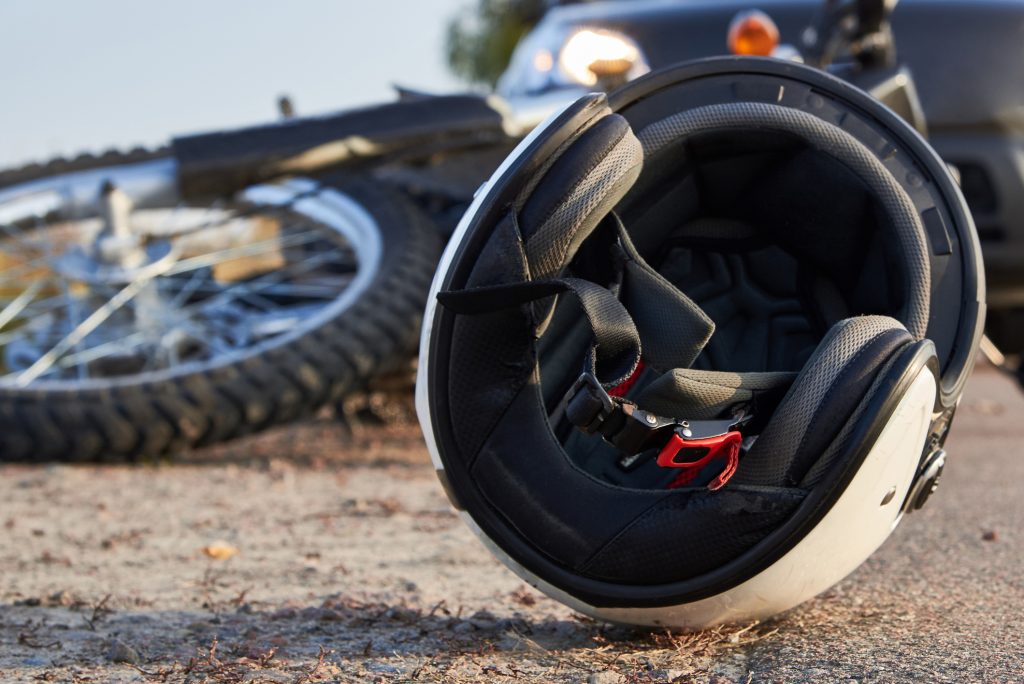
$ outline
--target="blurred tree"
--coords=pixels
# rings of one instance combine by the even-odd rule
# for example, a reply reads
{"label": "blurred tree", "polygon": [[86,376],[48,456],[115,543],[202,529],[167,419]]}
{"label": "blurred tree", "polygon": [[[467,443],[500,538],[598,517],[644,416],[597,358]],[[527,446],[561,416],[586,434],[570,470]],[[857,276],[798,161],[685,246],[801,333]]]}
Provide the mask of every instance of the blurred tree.
{"label": "blurred tree", "polygon": [[551,2],[547,0],[477,0],[477,7],[455,18],[449,23],[447,38],[447,56],[449,65],[454,73],[472,83],[493,86],[508,64],[513,50],[520,38],[538,22]]}

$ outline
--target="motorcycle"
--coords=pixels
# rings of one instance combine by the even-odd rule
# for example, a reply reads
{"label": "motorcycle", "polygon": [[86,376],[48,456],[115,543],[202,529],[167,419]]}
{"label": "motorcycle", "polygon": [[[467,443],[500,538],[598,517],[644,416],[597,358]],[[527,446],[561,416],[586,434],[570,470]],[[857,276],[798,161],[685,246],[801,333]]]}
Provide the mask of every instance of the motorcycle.
{"label": "motorcycle", "polygon": [[80,157],[0,172],[0,460],[77,460],[153,457],[229,439],[307,415],[365,385],[374,376],[409,361],[414,351],[425,297],[443,242],[443,231],[483,177],[517,138],[506,130],[506,118],[483,98],[470,96],[431,97],[405,92],[397,102],[324,117],[297,119],[247,129],[177,137],[166,148]]}

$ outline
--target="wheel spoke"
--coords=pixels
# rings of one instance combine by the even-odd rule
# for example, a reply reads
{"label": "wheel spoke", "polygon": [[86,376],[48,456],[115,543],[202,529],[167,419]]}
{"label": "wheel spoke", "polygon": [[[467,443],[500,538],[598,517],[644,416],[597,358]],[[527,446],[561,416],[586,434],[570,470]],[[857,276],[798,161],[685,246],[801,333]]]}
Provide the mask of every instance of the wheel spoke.
{"label": "wheel spoke", "polygon": [[185,284],[174,297],[170,305],[172,309],[179,309],[187,302],[190,297],[204,285],[202,277],[203,273],[202,269],[195,269]]}
{"label": "wheel spoke", "polygon": [[229,288],[225,288],[215,283],[203,282],[196,283],[189,286],[186,294],[190,295],[198,293],[214,294],[221,293],[227,294],[232,293],[234,297],[240,299],[250,295],[277,296],[300,298],[333,299],[337,297],[347,284],[351,281],[351,277],[339,276],[328,281],[324,279],[308,283],[294,283],[262,284],[256,287],[251,287],[247,284]]}
{"label": "wheel spoke", "polygon": [[23,388],[51,369],[57,361],[94,331],[116,311],[137,295],[148,283],[150,279],[140,279],[124,287],[114,296],[80,323],[67,335],[23,372],[5,376],[1,379],[8,379],[13,375],[14,384]]}
{"label": "wheel spoke", "polygon": [[[25,336],[24,330],[20,329],[16,329],[5,333],[0,333],[0,347],[4,346]],[[58,339],[61,337],[60,333],[49,331],[45,333],[36,333],[35,338]]]}
{"label": "wheel spoke", "polygon": [[[286,278],[295,276],[308,271],[320,265],[315,257],[297,264],[291,264],[282,269],[266,274],[243,284],[239,284],[222,290],[220,294],[208,300],[197,303],[197,307],[205,309],[211,306],[225,303],[238,297],[241,293],[260,292],[265,288],[279,284]],[[325,253],[322,260],[326,260],[329,255]]]}
{"label": "wheel spoke", "polygon": [[62,368],[69,368],[79,364],[85,365],[120,351],[130,353],[135,347],[128,346],[133,342],[145,340],[145,334],[138,332],[123,338],[107,342],[66,355],[55,363]]}
{"label": "wheel spoke", "polygon": [[180,261],[163,275],[176,275],[199,268],[203,268],[234,259],[256,256],[275,249],[310,243],[323,237],[318,231],[309,231],[284,238],[278,237],[249,244],[208,253]]}
{"label": "wheel spoke", "polygon": [[[147,336],[140,332],[136,332],[118,340],[99,344],[65,356],[60,366],[66,367],[71,364],[66,361],[82,359],[89,361],[97,360],[116,351],[131,353],[138,345],[146,341]],[[233,289],[225,290],[218,288],[221,293],[217,298],[190,305],[175,308],[183,317],[176,325],[190,325],[184,322],[190,320],[189,315],[195,313],[203,313],[236,299],[239,293]],[[263,277],[262,282],[254,281],[249,284],[260,286],[253,288],[246,288],[245,293],[253,292],[258,293],[262,292],[268,287],[273,287],[274,282],[286,277],[288,273],[276,272]],[[195,339],[208,342],[206,334],[196,334]],[[197,283],[190,286],[194,291],[202,288],[205,284]],[[7,341],[0,334],[0,345]],[[193,282],[194,276],[188,282]]]}
{"label": "wheel spoke", "polygon": [[32,283],[23,291],[0,312],[0,329],[2,329],[17,317],[32,301],[35,296],[42,288],[44,281],[37,280]]}
{"label": "wheel spoke", "polygon": [[280,308],[275,303],[262,296],[264,290],[259,293],[250,291],[241,295],[240,300],[245,302],[257,309],[267,312],[272,312]]}

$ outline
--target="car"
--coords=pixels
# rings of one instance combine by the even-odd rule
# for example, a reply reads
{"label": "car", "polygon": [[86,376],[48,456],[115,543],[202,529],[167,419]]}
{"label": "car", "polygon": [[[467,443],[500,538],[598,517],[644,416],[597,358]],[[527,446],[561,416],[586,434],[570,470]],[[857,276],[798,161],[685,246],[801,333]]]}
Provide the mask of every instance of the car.
{"label": "car", "polygon": [[[903,0],[892,10],[891,23],[899,60],[912,73],[932,145],[959,175],[961,187],[974,216],[984,256],[988,286],[989,336],[1007,352],[1024,352],[1024,77],[1024,42],[1020,39],[1024,18],[1024,0]],[[553,6],[518,46],[497,91],[510,103],[562,93],[568,98],[595,89],[609,89],[649,71],[687,60],[728,53],[726,34],[737,13],[757,8],[767,13],[777,25],[782,45],[801,46],[823,3],[819,0],[617,0]]]}

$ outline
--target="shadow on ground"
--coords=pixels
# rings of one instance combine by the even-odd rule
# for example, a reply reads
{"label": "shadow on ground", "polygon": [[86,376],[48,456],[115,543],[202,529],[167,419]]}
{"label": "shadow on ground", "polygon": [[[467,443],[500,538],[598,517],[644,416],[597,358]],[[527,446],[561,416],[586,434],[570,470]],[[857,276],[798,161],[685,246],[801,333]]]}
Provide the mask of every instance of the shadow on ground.
{"label": "shadow on ground", "polygon": [[[769,625],[725,628],[690,634],[655,632],[602,624],[581,616],[533,618],[523,612],[502,616],[481,609],[467,615],[440,602],[426,610],[402,603],[363,601],[337,594],[314,606],[267,609],[245,604],[215,607],[215,612],[118,610],[102,605],[3,605],[0,639],[12,649],[5,661],[29,677],[44,681],[99,668],[110,676],[143,677],[155,681],[249,681],[256,679],[291,681],[436,681],[473,682],[497,677],[530,681],[595,681],[606,682],[707,681],[712,674],[712,657],[731,649],[747,646],[778,631]],[[532,595],[524,591],[519,600],[532,606]],[[745,681],[718,674],[718,682]],[[69,602],[60,596],[39,603]]]}

